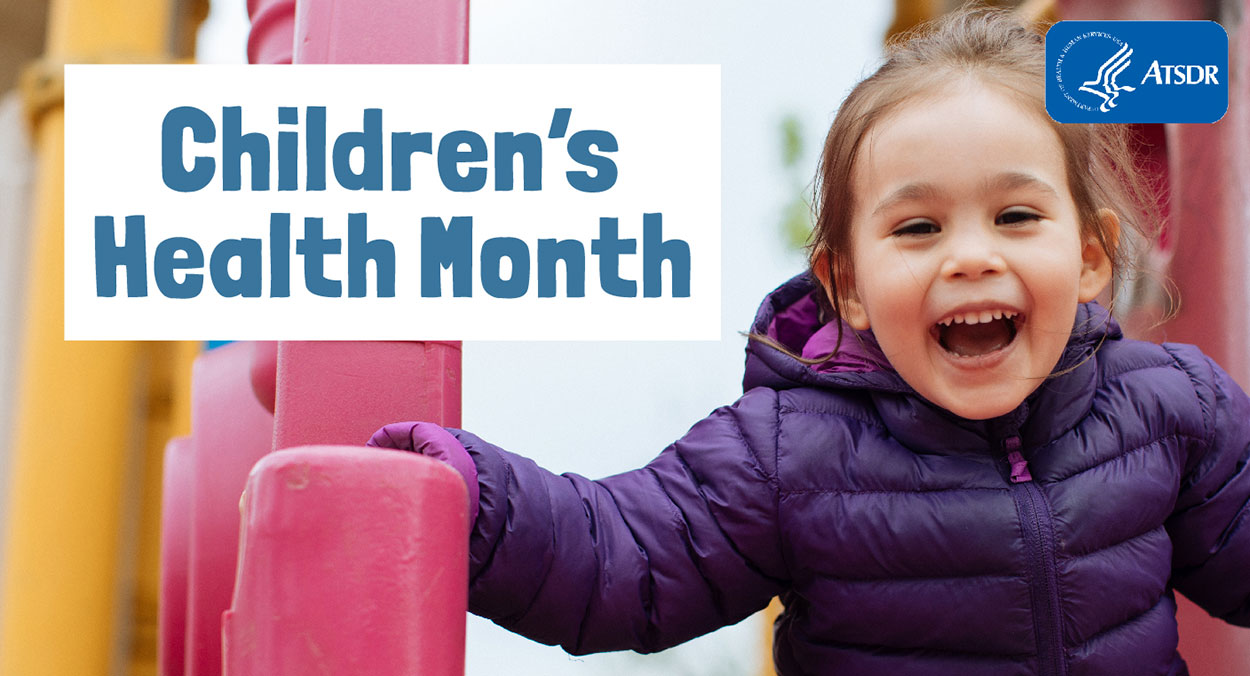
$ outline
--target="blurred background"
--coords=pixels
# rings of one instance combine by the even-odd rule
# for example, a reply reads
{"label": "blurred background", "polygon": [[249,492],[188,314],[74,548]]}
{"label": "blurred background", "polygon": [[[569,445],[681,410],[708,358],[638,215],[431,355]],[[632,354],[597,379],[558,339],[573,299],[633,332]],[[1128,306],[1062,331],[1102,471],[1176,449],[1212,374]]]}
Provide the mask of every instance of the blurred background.
{"label": "blurred background", "polygon": [[[0,675],[155,674],[161,454],[166,440],[189,430],[189,364],[206,345],[158,343],[66,343],[61,340],[61,64],[68,62],[246,62],[249,19],[244,0],[0,0],[0,432]],[[810,227],[810,189],[823,136],[845,92],[875,66],[885,37],[959,4],[937,0],[815,3],[787,0],[769,3],[643,0],[594,2],[473,0],[469,10],[469,63],[714,63],[722,66],[722,325],[720,341],[691,343],[517,343],[504,340],[463,344],[463,426],[552,470],[600,477],[641,466],[710,411],[739,397],[745,330],[764,294],[803,268],[802,244]],[[1245,157],[1248,108],[1245,84],[1236,80],[1230,114],[1221,123],[1196,129],[1155,126],[1144,130],[1142,152],[1170,200],[1172,218],[1161,241],[1140,248],[1141,267],[1160,273],[1154,280],[1124,280],[1120,314],[1140,336],[1197,342],[1247,385],[1250,372],[1246,263],[1250,174]],[[763,614],[653,657],[622,653],[574,658],[469,617],[467,674],[769,675],[769,618]],[[1033,18],[1197,18],[1222,20],[1234,42],[1234,63],[1245,62],[1244,0],[1193,2],[1007,2]],[[1154,326],[1168,305],[1161,278],[1171,275],[1187,304],[1170,324]]]}

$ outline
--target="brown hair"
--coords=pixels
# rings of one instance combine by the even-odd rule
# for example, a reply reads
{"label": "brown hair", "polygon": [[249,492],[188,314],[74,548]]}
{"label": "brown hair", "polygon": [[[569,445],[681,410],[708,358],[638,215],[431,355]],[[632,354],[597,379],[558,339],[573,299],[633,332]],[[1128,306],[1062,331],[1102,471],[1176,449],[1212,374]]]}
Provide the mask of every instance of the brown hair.
{"label": "brown hair", "polygon": [[[855,86],[842,104],[826,137],[815,187],[816,220],[809,244],[809,263],[812,275],[824,288],[834,316],[839,317],[853,274],[850,252],[852,215],[854,211],[853,174],[860,146],[877,123],[907,101],[923,96],[956,79],[970,77],[1000,87],[1051,124],[1063,147],[1068,184],[1078,212],[1083,235],[1095,238],[1110,258],[1118,274],[1131,267],[1133,255],[1129,241],[1150,241],[1158,228],[1152,188],[1137,163],[1128,126],[1116,124],[1061,124],[1052,121],[1044,110],[1045,52],[1043,36],[1007,11],[984,8],[965,8],[889,42],[885,61],[876,72]],[[1122,237],[1107,231],[1097,212],[1102,208],[1109,208],[1120,217]]]}

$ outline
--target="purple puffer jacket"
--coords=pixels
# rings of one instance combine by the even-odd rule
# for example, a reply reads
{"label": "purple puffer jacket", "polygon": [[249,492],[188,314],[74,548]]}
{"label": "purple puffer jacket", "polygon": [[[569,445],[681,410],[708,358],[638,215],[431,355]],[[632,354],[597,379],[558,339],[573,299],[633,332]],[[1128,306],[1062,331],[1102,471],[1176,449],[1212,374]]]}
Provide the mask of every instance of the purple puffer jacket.
{"label": "purple puffer jacket", "polygon": [[[1125,341],[1104,309],[1083,305],[1057,372],[1011,414],[988,421],[965,421],[927,403],[891,370],[868,334],[833,368],[814,369],[759,343],[749,344],[743,398],[705,418],[643,469],[595,481],[570,474],[555,476],[464,431],[453,431],[475,460],[480,479],[481,511],[471,538],[471,610],[515,631],[576,653],[624,649],[654,652],[744,618],[780,594],[786,609],[776,625],[775,657],[779,674],[1006,676],[1010,675],[1133,676],[1186,674],[1177,646],[1174,588],[1230,623],[1250,624],[1250,400],[1222,370],[1193,347]],[[799,349],[819,331],[810,282],[799,276],[769,295],[753,325]],[[1019,449],[1032,479],[1013,483],[1007,453]]]}

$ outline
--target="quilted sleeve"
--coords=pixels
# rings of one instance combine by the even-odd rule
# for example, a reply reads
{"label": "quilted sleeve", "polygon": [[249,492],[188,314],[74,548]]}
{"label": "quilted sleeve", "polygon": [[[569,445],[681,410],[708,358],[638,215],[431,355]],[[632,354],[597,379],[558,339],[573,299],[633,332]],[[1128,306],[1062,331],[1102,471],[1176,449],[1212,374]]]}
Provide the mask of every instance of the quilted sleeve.
{"label": "quilted sleeve", "polygon": [[1250,626],[1250,442],[1250,398],[1219,366],[1192,347],[1168,345],[1169,350],[1191,377],[1203,409],[1205,440],[1196,444],[1185,466],[1177,505],[1167,524],[1173,543],[1173,580],[1175,588],[1213,615],[1234,624]]}
{"label": "quilted sleeve", "polygon": [[777,393],[757,389],[729,407],[718,409],[643,468],[593,482],[575,474],[553,475],[527,459],[502,450],[464,431],[451,430],[472,455],[479,474],[481,511],[470,540],[470,610],[537,641],[559,645],[572,654],[627,649],[653,653],[741,619],[762,608],[784,587],[786,574],[780,553],[775,472]]}

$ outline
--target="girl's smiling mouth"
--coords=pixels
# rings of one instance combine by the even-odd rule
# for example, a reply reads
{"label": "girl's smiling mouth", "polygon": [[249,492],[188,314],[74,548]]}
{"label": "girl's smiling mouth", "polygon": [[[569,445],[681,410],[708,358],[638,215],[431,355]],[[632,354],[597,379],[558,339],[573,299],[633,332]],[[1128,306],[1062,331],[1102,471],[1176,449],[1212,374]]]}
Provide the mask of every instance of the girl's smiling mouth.
{"label": "girl's smiling mouth", "polygon": [[931,327],[930,332],[941,348],[954,357],[963,358],[984,357],[1008,347],[1014,340],[1024,319],[1021,312],[1000,308],[960,311],[951,314]]}

